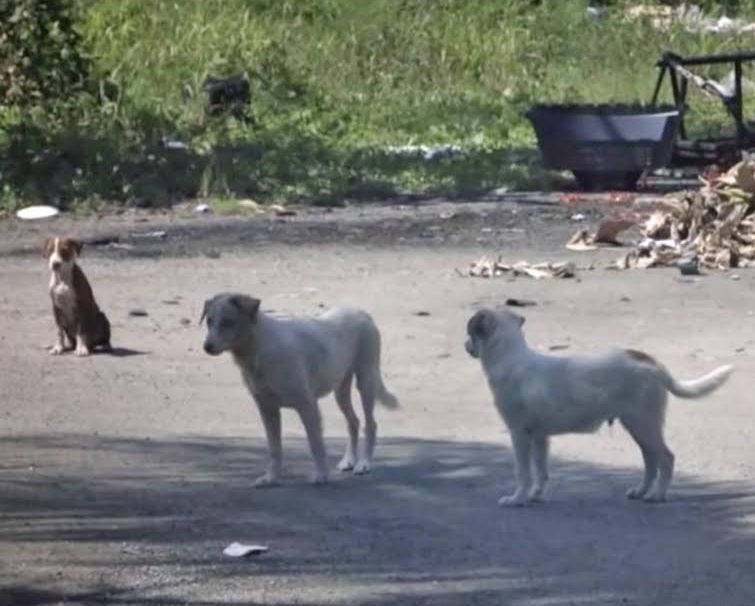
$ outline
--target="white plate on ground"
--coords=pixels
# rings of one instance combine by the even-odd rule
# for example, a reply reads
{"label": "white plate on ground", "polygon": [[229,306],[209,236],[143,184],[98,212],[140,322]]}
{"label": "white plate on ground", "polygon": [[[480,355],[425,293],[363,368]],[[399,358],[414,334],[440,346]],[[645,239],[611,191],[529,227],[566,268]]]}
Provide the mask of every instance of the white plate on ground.
{"label": "white plate on ground", "polygon": [[60,211],[56,207],[44,205],[35,205],[19,209],[16,213],[17,217],[24,220],[32,220],[50,218],[58,215]]}

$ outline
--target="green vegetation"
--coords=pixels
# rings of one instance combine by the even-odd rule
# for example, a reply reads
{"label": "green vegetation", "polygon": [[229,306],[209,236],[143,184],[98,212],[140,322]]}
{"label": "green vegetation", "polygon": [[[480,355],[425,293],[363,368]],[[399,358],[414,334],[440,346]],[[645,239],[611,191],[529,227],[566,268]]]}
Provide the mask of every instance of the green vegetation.
{"label": "green vegetation", "polygon": [[[0,208],[31,201],[51,201],[59,204],[117,202],[140,205],[162,205],[191,196],[245,197],[334,203],[344,198],[373,198],[405,192],[464,196],[502,186],[547,186],[554,177],[540,168],[533,134],[522,113],[534,102],[648,101],[655,78],[654,62],[667,48],[684,55],[751,48],[752,36],[691,34],[676,25],[666,32],[653,29],[647,20],[627,21],[623,16],[626,3],[609,1],[602,19],[587,16],[587,1],[461,0],[45,0],[0,0]],[[251,81],[252,102],[246,115],[209,115],[203,83],[208,76],[222,77],[245,72]],[[389,146],[451,144],[462,147],[464,154],[430,160],[388,153]],[[724,117],[719,105],[696,96],[700,109],[692,121],[699,130],[718,128]],[[729,2],[742,17],[755,16],[753,2]],[[185,141],[187,149],[169,149],[160,143],[165,139]],[[9,94],[8,65],[14,65],[17,87]],[[9,19],[21,7],[28,11],[25,18]],[[713,15],[723,4],[710,2]]]}

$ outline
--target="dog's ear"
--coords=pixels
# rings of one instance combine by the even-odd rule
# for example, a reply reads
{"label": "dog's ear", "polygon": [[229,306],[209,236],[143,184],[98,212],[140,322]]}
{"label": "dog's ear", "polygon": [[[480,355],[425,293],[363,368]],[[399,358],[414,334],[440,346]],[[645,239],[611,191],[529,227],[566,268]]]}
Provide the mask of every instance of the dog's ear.
{"label": "dog's ear", "polygon": [[230,300],[233,305],[234,305],[254,323],[256,322],[260,303],[260,300],[246,295],[233,295]]}
{"label": "dog's ear", "polygon": [[494,332],[497,324],[497,320],[494,313],[486,309],[477,311],[468,322],[467,330],[470,336],[486,338]]}
{"label": "dog's ear", "polygon": [[207,299],[209,300],[205,300],[201,314],[198,324],[201,326],[203,322],[206,317],[209,306],[211,302],[211,300]]}
{"label": "dog's ear", "polygon": [[71,245],[77,256],[81,256],[81,252],[83,247],[83,243],[75,239],[71,238],[69,241]]}
{"label": "dog's ear", "polygon": [[43,258],[49,258],[53,252],[55,239],[52,237],[48,237],[44,242],[42,254]]}

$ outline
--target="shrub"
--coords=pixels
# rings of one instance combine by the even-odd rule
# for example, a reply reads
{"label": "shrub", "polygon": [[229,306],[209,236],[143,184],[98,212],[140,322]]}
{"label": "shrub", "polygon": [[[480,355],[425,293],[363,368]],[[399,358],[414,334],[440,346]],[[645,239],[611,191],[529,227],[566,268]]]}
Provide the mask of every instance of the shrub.
{"label": "shrub", "polygon": [[68,0],[0,0],[0,94],[0,105],[16,105],[25,106],[71,94],[72,90],[80,87],[86,75],[86,64],[79,50],[80,39],[74,27],[72,7]]}

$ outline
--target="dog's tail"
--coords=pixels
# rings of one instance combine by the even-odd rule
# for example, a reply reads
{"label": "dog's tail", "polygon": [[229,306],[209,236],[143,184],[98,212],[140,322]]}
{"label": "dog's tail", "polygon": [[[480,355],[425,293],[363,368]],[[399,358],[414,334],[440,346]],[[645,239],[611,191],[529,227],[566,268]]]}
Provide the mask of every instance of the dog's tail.
{"label": "dog's tail", "polygon": [[679,381],[673,378],[669,372],[664,368],[660,367],[662,379],[667,389],[673,394],[682,398],[698,398],[707,395],[716,389],[726,381],[733,370],[733,366],[729,365],[725,365],[717,368],[704,376],[695,379],[684,381]]}
{"label": "dog's tail", "polygon": [[387,409],[398,409],[400,406],[399,400],[392,394],[388,391],[381,378],[378,374],[377,389],[376,397]]}

